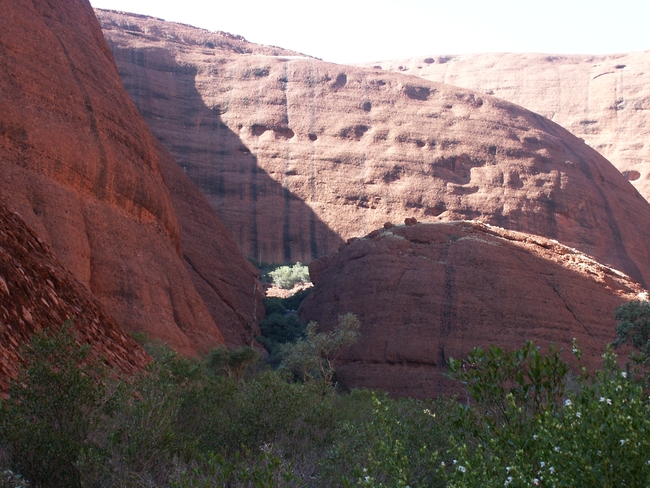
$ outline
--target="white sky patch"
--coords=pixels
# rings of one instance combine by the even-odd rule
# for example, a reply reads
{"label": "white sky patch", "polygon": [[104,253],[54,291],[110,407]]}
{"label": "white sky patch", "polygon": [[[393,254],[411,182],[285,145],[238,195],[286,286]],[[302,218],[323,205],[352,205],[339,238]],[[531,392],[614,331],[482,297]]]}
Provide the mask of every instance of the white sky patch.
{"label": "white sky patch", "polygon": [[247,0],[243,1],[169,0],[90,0],[93,7],[139,13],[212,30],[219,30],[241,35],[251,42],[278,46],[339,63],[367,62],[427,55],[497,52],[526,52],[600,54],[648,50],[650,46],[647,23],[650,18],[650,0],[411,0],[333,0],[314,2],[299,0]]}

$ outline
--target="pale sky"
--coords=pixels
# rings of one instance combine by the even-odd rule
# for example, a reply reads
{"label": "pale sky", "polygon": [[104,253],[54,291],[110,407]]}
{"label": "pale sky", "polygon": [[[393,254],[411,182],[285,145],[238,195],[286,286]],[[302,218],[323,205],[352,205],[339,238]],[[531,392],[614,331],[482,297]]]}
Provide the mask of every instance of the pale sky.
{"label": "pale sky", "polygon": [[139,13],[212,30],[219,30],[241,35],[251,42],[279,46],[338,63],[366,62],[427,55],[496,52],[529,52],[599,54],[650,50],[650,0],[331,0],[316,2],[305,0],[211,0],[90,0],[93,7]]}

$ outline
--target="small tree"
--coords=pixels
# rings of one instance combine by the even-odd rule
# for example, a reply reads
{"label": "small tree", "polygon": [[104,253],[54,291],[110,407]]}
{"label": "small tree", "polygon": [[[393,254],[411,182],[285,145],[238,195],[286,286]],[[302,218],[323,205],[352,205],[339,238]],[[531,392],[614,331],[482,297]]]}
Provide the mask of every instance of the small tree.
{"label": "small tree", "polygon": [[360,324],[356,316],[352,312],[339,317],[339,323],[333,330],[325,333],[317,332],[318,324],[312,321],[306,326],[305,337],[299,339],[294,343],[283,345],[281,351],[282,361],[279,369],[288,371],[301,378],[304,382],[315,379],[320,379],[326,382],[331,382],[334,376],[335,370],[334,365],[344,347],[352,345],[358,339]]}

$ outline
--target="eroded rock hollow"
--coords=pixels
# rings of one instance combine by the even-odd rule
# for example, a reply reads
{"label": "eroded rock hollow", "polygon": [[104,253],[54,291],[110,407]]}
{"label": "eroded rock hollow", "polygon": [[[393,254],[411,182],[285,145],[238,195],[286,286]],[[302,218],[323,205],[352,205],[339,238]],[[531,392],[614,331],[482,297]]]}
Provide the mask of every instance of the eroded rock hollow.
{"label": "eroded rock hollow", "polygon": [[650,199],[650,146],[645,142],[650,128],[650,88],[648,74],[650,67],[650,51],[606,55],[559,55],[520,53],[495,53],[422,57],[366,64],[375,67],[417,76],[433,81],[447,83],[496,96],[525,107],[554,121],[584,140],[613,163],[632,183],[646,199]]}

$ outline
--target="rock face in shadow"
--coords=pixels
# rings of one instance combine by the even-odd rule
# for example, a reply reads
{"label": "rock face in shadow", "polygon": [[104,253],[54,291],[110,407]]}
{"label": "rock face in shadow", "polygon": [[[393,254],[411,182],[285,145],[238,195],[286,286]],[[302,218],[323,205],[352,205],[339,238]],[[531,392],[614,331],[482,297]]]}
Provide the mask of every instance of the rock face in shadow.
{"label": "rock face in shadow", "polygon": [[119,327],[98,300],[63,267],[54,256],[50,247],[35,234],[22,220],[19,215],[11,212],[2,200],[0,200],[0,395],[8,394],[9,380],[16,377],[19,367],[19,346],[30,339],[34,332],[47,328],[57,330],[65,321],[73,319],[75,333],[79,341],[91,344],[93,356],[105,358],[108,365],[127,373],[133,373],[142,368],[150,359],[137,343]]}
{"label": "rock face in shadow", "polygon": [[264,307],[262,301],[264,293],[258,280],[258,270],[242,256],[236,244],[227,231],[206,199],[176,163],[160,142],[156,141],[156,147],[171,196],[171,200],[179,220],[184,263],[195,287],[218,326],[228,346],[237,347],[253,344],[254,338],[260,335],[259,321],[264,318]]}
{"label": "rock face in shadow", "polygon": [[548,118],[566,128],[606,157],[625,175],[646,199],[650,199],[650,147],[645,140],[650,128],[650,87],[648,75],[650,68],[650,51],[608,55],[562,55],[507,53],[422,57],[373,63],[367,65],[418,76],[433,81],[447,83],[496,96],[527,108]]}
{"label": "rock face in shadow", "polygon": [[493,344],[509,349],[522,347],[526,340],[532,340],[546,351],[551,341],[565,350],[564,359],[571,361],[572,338],[577,338],[584,354],[583,361],[588,367],[600,367],[605,345],[615,338],[615,308],[644,292],[643,288],[623,274],[600,264],[580,252],[545,238],[466,221],[393,227],[376,231],[349,244],[336,254],[315,262],[309,267],[316,285],[299,310],[301,321],[316,320],[325,331],[336,325],[338,315],[350,312],[356,313],[362,325],[359,342],[343,352],[337,378],[346,387],[382,388],[397,396],[425,397],[445,393],[457,393],[452,382],[443,376],[448,358],[464,358],[473,347]]}
{"label": "rock face in shadow", "polygon": [[420,221],[471,219],[552,238],[582,251],[646,284],[650,276],[650,205],[606,159],[560,126],[522,108],[490,96],[397,73],[336,65],[267,48],[244,42],[239,38],[231,46],[228,36],[141,16],[97,11],[126,88],[154,132],[210,201],[246,256],[263,261],[307,261],[335,250],[343,239],[365,234],[387,222],[413,217]]}
{"label": "rock face in shadow", "polygon": [[[273,61],[277,55],[296,56],[295,52],[248,43],[241,37],[223,33],[216,33],[142,16],[95,10],[103,25],[107,40],[121,69],[121,74],[125,87],[154,133],[206,197],[246,256],[256,261],[273,262],[308,261],[313,258],[336,250],[343,240],[322,221],[292,182],[305,178],[279,175],[275,169],[261,164],[256,151],[251,148],[251,131],[257,134],[253,142],[268,129],[262,125],[244,127],[232,122],[232,116],[239,108],[239,101],[212,103],[195,81],[211,74],[230,72],[220,56],[257,56]],[[286,121],[268,132],[279,145],[276,151],[288,151],[293,134]],[[253,80],[269,80],[271,67],[254,65],[244,76]],[[256,97],[259,89],[251,85],[252,93],[243,93],[249,86],[238,86],[236,97]],[[210,90],[222,90],[219,86],[212,84]],[[197,56],[206,63],[192,62]],[[181,53],[189,54],[189,59],[184,58]],[[282,105],[277,110],[287,110]]]}
{"label": "rock face in shadow", "polygon": [[[3,74],[0,91],[0,193],[12,210],[17,211],[42,240],[48,243],[61,263],[97,297],[120,325],[130,332],[144,332],[165,341],[182,353],[192,354],[224,343],[224,338],[192,280],[182,258],[182,242],[187,240],[180,227],[160,163],[155,140],[125,91],[98,23],[88,2],[84,0],[62,0],[25,2],[10,0],[0,4],[0,69]],[[241,293],[250,297],[249,309],[253,309],[254,275],[243,265],[241,272],[249,284]],[[244,261],[241,257],[225,255],[220,259]],[[251,329],[253,313],[241,327]]]}

